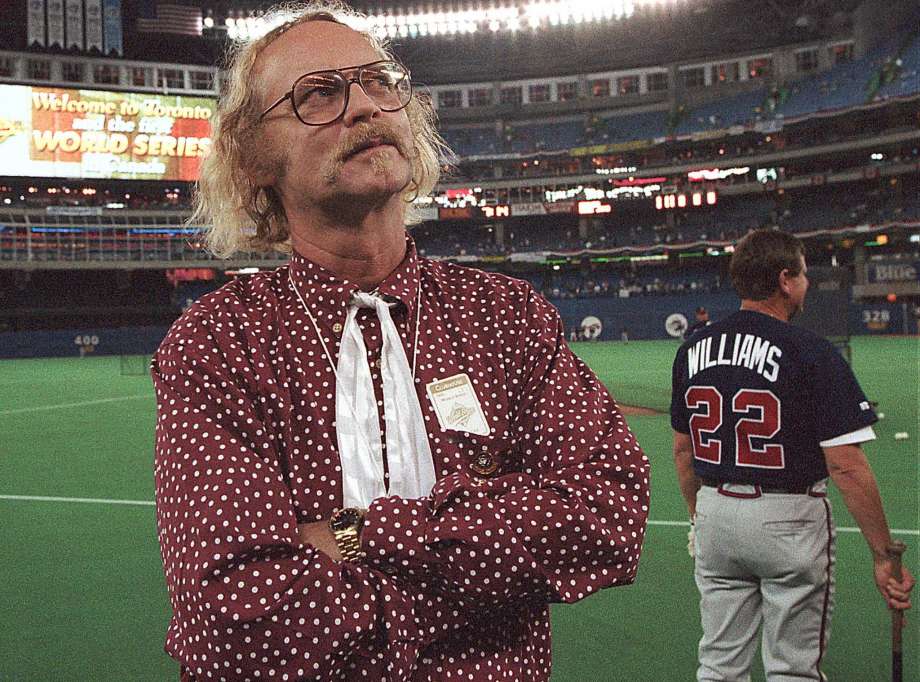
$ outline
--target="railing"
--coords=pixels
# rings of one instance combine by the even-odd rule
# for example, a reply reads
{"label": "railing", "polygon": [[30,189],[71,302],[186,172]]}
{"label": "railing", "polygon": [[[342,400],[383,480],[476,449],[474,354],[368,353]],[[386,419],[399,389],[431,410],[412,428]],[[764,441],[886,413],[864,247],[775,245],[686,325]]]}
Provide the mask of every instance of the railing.
{"label": "railing", "polygon": [[0,268],[22,267],[37,268],[111,267],[116,268],[196,266],[232,266],[278,264],[287,257],[283,254],[240,253],[228,261],[219,260],[204,249],[199,228],[169,224],[176,220],[176,214],[149,213],[143,216],[106,216],[95,219],[95,224],[67,224],[64,216],[46,216],[34,211],[20,209],[0,212]]}

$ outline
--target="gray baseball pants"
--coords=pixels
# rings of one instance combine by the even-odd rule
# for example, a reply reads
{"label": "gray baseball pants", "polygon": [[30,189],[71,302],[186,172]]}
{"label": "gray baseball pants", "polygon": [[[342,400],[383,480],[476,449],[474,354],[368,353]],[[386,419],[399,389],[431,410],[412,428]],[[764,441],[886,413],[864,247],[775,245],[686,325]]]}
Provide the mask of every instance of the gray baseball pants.
{"label": "gray baseball pants", "polygon": [[698,493],[695,532],[695,580],[700,593],[700,607],[703,635],[699,645],[698,682],[730,681],[744,682],[750,679],[750,668],[756,649],[758,631],[762,629],[762,660],[768,682],[823,680],[821,662],[829,636],[829,624],[833,603],[835,548],[835,533],[829,501],[822,495],[824,483],[812,487],[817,494],[758,494],[759,489],[749,485],[723,484],[719,489],[703,486]]}

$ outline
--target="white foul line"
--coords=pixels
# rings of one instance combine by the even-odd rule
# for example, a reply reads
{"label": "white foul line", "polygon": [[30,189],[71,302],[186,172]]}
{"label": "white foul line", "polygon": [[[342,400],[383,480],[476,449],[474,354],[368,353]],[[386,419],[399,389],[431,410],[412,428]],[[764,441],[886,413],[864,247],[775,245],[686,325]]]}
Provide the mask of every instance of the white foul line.
{"label": "white foul line", "polygon": [[[148,506],[154,506],[154,501],[83,498],[58,497],[42,496],[6,495],[0,494],[0,500],[81,503],[89,503],[119,505]],[[648,525],[653,526],[678,527],[689,527],[689,521],[648,520]],[[891,534],[915,536],[920,536],[920,530],[910,529],[890,529]],[[838,527],[836,531],[847,533],[860,533],[859,529],[855,527]]]}
{"label": "white foul line", "polygon": [[[647,525],[654,526],[690,527],[689,521],[676,521],[654,520],[649,520]],[[920,530],[914,529],[901,529],[891,528],[889,533],[899,535],[920,536]],[[836,532],[849,533],[862,533],[858,527],[836,527]]]}
{"label": "white foul line", "polygon": [[113,505],[154,506],[154,501],[86,498],[56,497],[50,496],[2,495],[0,495],[0,500],[28,501],[49,502],[82,503],[106,504]]}
{"label": "white foul line", "polygon": [[39,406],[0,411],[0,416],[15,414],[34,412],[91,405],[149,397],[153,397],[152,391],[151,393],[139,394],[127,396],[108,398],[86,401],[51,405]]}

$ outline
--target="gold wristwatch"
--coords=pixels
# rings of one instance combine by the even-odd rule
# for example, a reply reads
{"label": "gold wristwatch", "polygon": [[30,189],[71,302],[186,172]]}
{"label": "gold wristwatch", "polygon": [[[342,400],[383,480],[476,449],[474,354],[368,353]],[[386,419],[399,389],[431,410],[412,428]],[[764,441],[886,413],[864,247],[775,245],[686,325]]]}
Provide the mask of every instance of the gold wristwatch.
{"label": "gold wristwatch", "polygon": [[329,521],[329,528],[333,534],[344,561],[354,562],[362,560],[365,556],[365,552],[361,549],[359,533],[363,525],[367,509],[351,508],[345,508],[334,512]]}

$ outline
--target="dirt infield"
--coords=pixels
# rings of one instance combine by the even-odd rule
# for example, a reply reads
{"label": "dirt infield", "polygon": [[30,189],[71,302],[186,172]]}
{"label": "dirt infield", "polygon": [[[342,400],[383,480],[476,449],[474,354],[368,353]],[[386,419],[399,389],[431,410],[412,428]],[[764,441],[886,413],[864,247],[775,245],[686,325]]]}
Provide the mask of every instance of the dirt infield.
{"label": "dirt infield", "polygon": [[634,415],[649,416],[662,414],[664,413],[648,407],[619,404],[618,406],[623,415],[629,416]]}

